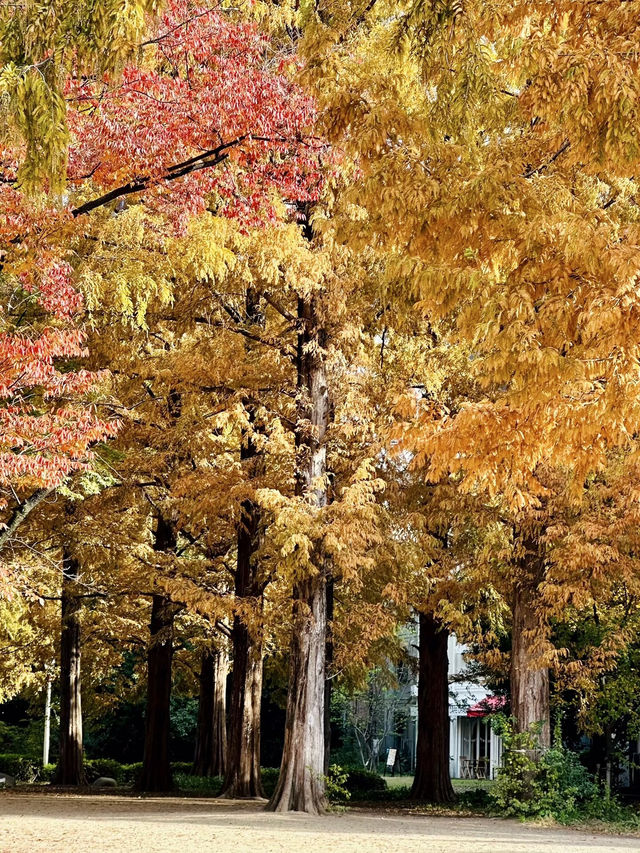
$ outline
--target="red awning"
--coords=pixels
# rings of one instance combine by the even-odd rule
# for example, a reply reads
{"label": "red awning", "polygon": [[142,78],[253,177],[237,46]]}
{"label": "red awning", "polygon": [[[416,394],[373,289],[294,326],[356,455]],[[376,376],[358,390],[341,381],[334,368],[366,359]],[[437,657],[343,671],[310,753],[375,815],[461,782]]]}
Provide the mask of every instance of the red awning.
{"label": "red awning", "polygon": [[469,708],[467,711],[467,717],[477,718],[480,717],[484,717],[502,710],[506,704],[506,698],[501,696],[490,696],[485,698]]}

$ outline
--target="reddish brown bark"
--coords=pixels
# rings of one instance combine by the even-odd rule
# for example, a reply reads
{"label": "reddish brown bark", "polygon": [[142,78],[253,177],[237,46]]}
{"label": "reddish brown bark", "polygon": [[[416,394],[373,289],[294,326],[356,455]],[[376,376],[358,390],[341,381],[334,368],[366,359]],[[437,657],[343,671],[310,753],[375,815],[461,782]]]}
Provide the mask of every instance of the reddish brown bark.
{"label": "reddish brown bark", "polygon": [[[256,612],[250,628],[244,616],[236,613],[232,630],[232,652],[233,660],[228,737],[227,765],[221,797],[255,799],[264,797],[260,768],[260,745],[263,656],[261,623],[264,587],[260,582],[256,553],[260,545],[261,525],[260,506],[254,501],[248,498],[242,504],[237,536],[237,560],[235,576],[235,599]],[[264,458],[255,441],[255,433],[260,431],[260,426],[256,424],[256,399],[246,398],[244,404],[248,415],[249,427],[244,431],[240,454],[247,478],[255,481],[264,472]],[[260,305],[260,295],[252,288],[248,288],[245,297],[246,318],[254,325],[263,326],[264,318]],[[251,354],[251,342],[246,343],[247,352]]]}
{"label": "reddish brown bark", "polygon": [[262,686],[262,651],[260,642],[251,639],[247,627],[236,618],[233,631],[233,668],[227,755],[227,767],[221,797],[253,799],[264,797],[260,771],[260,717]]}
{"label": "reddish brown bark", "polygon": [[537,587],[544,577],[544,557],[540,552],[538,543],[532,539],[526,539],[524,543],[525,552],[520,565],[520,575],[515,585],[512,606],[512,646],[510,676],[511,705],[518,731],[540,730],[537,736],[540,747],[547,749],[550,745],[550,715],[549,670],[540,659],[539,640],[544,629],[540,617]]}
{"label": "reddish brown bark", "polygon": [[226,711],[226,685],[228,664],[226,651],[218,649],[205,649],[202,654],[200,676],[199,704],[194,763],[194,775],[212,777],[224,775],[226,766],[227,740]]}
{"label": "reddish brown bark", "polygon": [[86,784],[86,778],[83,765],[83,736],[81,694],[81,621],[80,617],[81,601],[77,594],[77,583],[79,575],[79,567],[77,562],[65,549],[63,553],[63,569],[61,601],[60,691],[60,715],[59,756],[56,778],[58,784],[78,786]]}
{"label": "reddish brown bark", "polygon": [[419,614],[419,667],[418,690],[418,735],[416,757],[416,770],[411,794],[413,798],[438,803],[454,802],[455,796],[450,777],[450,736],[448,670],[448,633],[432,613]]}
{"label": "reddish brown bark", "polygon": [[[143,767],[138,786],[142,791],[170,791],[173,785],[169,757],[170,711],[175,607],[169,598],[162,594],[153,594],[149,644],[147,654],[147,670],[148,674]],[[156,550],[167,552],[175,550],[176,540],[173,530],[163,518],[158,517],[155,544]]]}

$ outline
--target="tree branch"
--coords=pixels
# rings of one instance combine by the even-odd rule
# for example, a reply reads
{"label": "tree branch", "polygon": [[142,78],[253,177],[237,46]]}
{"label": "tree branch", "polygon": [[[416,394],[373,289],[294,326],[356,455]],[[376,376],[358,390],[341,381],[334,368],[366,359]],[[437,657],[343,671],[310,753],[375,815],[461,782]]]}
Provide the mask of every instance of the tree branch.
{"label": "tree branch", "polygon": [[290,322],[297,324],[299,321],[297,317],[283,306],[271,295],[267,291],[262,294],[267,303],[276,310],[279,314]]}
{"label": "tree branch", "polygon": [[537,167],[528,169],[522,177],[529,178],[541,172],[554,162],[559,157],[568,150],[570,146],[570,140],[565,140],[565,141],[546,163],[544,163]]}
{"label": "tree branch", "polygon": [[172,181],[191,173],[216,166],[228,158],[227,149],[240,145],[248,137],[244,135],[198,155],[167,168],[164,174],[158,177],[146,176],[135,179],[81,205],[71,210],[72,217],[76,218],[127,195],[143,191],[153,183]]}
{"label": "tree branch", "polygon": [[28,498],[14,509],[12,514],[6,526],[0,533],[0,549],[4,547],[14,534],[19,526],[23,523],[30,513],[48,496],[55,490],[52,489],[42,488],[37,490]]}
{"label": "tree branch", "polygon": [[213,328],[221,328],[240,335],[255,342],[278,350],[281,354],[290,359],[296,358],[293,348],[282,345],[279,341],[265,338],[253,333],[239,325],[233,326],[201,316],[194,317],[194,323],[202,325],[207,325]]}
{"label": "tree branch", "polygon": [[196,14],[180,22],[170,29],[155,38],[144,41],[139,44],[140,47],[156,44],[167,38],[179,29],[188,25],[196,20],[210,14],[224,12],[226,13],[239,11],[239,9],[219,6],[215,7]]}

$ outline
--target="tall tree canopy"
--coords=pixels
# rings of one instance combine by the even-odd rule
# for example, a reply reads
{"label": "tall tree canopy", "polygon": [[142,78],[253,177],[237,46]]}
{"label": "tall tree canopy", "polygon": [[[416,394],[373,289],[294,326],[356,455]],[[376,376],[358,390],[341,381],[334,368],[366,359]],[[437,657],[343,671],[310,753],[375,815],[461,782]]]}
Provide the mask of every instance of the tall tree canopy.
{"label": "tall tree canopy", "polygon": [[543,492],[533,473],[541,460],[572,467],[578,490],[588,471],[604,464],[607,447],[628,442],[637,420],[637,345],[635,329],[638,228],[633,176],[637,169],[637,11],[633,3],[469,3],[335,4],[323,3],[308,30],[306,52],[326,131],[355,157],[362,174],[345,193],[344,239],[358,245],[374,245],[388,256],[387,287],[408,294],[431,325],[452,317],[449,339],[470,342],[473,372],[486,391],[480,399],[434,421],[432,405],[416,423],[410,442],[435,479],[448,470],[465,472],[468,489],[479,485],[519,506]]}
{"label": "tall tree canopy", "polygon": [[[0,473],[1,545],[21,546],[16,531],[28,516],[42,552],[24,554],[22,591],[60,602],[63,700],[76,782],[82,775],[80,652],[84,641],[96,671],[95,636],[112,645],[119,630],[148,655],[145,787],[165,790],[171,783],[167,748],[172,666],[180,638],[196,645],[205,683],[227,639],[234,658],[226,794],[259,796],[259,709],[264,654],[290,656],[287,720],[280,779],[269,808],[321,812],[325,806],[328,700],[333,679],[354,683],[395,646],[394,631],[412,606],[421,613],[421,766],[414,794],[449,800],[446,636],[456,629],[501,676],[510,671],[512,706],[521,729],[540,721],[543,745],[549,742],[550,666],[564,689],[606,705],[603,681],[620,655],[633,662],[636,636],[639,367],[638,65],[640,30],[638,2],[427,0],[318,0],[302,3],[112,0],[82,4],[51,0],[0,8]],[[16,642],[34,642],[49,655],[49,615],[16,632],[23,601],[6,607]],[[14,677],[15,689],[31,680],[26,663]],[[102,622],[112,604],[119,616],[110,632]],[[60,500],[30,513],[54,492]],[[500,645],[511,632],[510,662]],[[424,728],[437,707],[438,727]]]}
{"label": "tall tree canopy", "polygon": [[[307,200],[318,192],[316,144],[303,138],[314,115],[310,99],[269,62],[266,39],[253,24],[234,21],[221,9],[175,2],[160,16],[151,15],[154,6],[115,3],[76,11],[70,3],[50,3],[48,16],[30,5],[3,13],[1,34],[3,107],[9,119],[4,130],[0,191],[0,251],[4,300],[2,349],[3,447],[0,469],[4,489],[20,492],[5,539],[30,509],[21,494],[36,498],[60,483],[69,472],[90,460],[89,445],[113,433],[114,426],[100,421],[86,395],[99,376],[69,368],[86,354],[81,324],[83,282],[78,282],[78,262],[88,252],[77,240],[96,241],[98,231],[126,199],[144,194],[148,228],[162,254],[165,239],[185,230],[188,218],[210,206],[249,225],[275,217],[273,190],[285,198]],[[95,276],[88,296],[99,301]],[[101,215],[95,223],[89,215],[99,210]]]}

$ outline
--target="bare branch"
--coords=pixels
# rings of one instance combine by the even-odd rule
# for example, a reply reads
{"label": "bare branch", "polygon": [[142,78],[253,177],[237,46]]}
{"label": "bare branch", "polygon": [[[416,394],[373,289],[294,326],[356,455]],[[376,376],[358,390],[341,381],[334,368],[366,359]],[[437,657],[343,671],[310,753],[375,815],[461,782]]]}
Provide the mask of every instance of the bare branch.
{"label": "bare branch", "polygon": [[37,490],[28,498],[23,502],[16,506],[6,526],[0,533],[0,550],[12,538],[18,528],[25,520],[32,511],[48,496],[55,490],[43,488]]}

